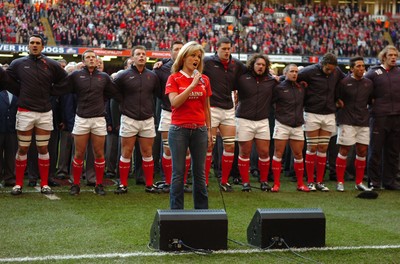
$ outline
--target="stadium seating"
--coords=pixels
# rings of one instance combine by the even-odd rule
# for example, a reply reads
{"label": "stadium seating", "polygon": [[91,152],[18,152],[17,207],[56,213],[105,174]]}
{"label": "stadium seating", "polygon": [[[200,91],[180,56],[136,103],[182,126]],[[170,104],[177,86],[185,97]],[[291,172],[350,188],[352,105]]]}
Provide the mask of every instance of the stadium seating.
{"label": "stadium seating", "polygon": [[[4,1],[0,10],[1,39],[2,43],[27,43],[27,37],[33,33],[42,33],[54,39],[57,45],[99,47],[122,49],[128,49],[135,45],[141,44],[150,50],[168,50],[174,40],[199,41],[208,53],[214,51],[218,39],[223,36],[229,36],[234,42],[234,52],[250,53],[255,52],[263,52],[269,54],[284,54],[317,55],[331,51],[339,56],[348,57],[356,55],[375,57],[382,48],[392,41],[399,48],[398,38],[400,27],[396,21],[391,21],[389,28],[385,28],[380,20],[371,19],[371,15],[345,5],[331,6],[321,4],[300,6],[269,4],[264,1],[248,1],[244,7],[234,5],[221,16],[225,7],[221,1],[129,1],[103,0],[99,1],[63,0],[52,6],[43,4],[37,5],[22,4],[21,1]],[[39,17],[48,19],[53,32],[45,32]]]}

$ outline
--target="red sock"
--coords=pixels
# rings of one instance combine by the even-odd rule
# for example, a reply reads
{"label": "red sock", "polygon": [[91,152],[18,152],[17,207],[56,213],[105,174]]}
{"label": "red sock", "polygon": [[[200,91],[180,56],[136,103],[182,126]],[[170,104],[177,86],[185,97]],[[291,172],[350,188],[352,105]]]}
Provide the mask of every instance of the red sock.
{"label": "red sock", "polygon": [[305,159],[306,170],[308,181],[308,183],[313,183],[314,181],[314,171],[315,163],[316,153],[312,153],[307,151]]}
{"label": "red sock", "polygon": [[296,175],[297,181],[297,186],[299,187],[304,185],[303,179],[304,173],[304,166],[303,159],[299,160],[294,159],[294,170]]}
{"label": "red sock", "polygon": [[43,155],[39,154],[38,160],[38,164],[39,172],[41,180],[41,187],[48,185],[48,179],[50,162],[49,155],[48,153]]}
{"label": "red sock", "polygon": [[[23,185],[24,174],[26,169],[27,163],[27,157],[26,155],[21,157],[17,155],[17,157],[15,161],[15,166],[16,166],[15,170],[16,176],[16,185],[18,185],[22,187]],[[22,160],[18,159],[18,157],[21,158],[25,158]]]}
{"label": "red sock", "polygon": [[126,159],[121,156],[119,163],[120,185],[128,186],[128,178],[130,166],[130,162],[131,163],[129,159]]}
{"label": "red sock", "polygon": [[274,185],[279,187],[280,185],[280,178],[282,163],[281,164],[281,159],[277,160],[279,158],[273,157],[272,162],[272,168],[274,179]]}
{"label": "red sock", "polygon": [[190,168],[191,164],[191,156],[189,155],[190,156],[186,156],[185,163],[185,169],[184,180],[184,184],[188,183],[187,182],[188,172]]}
{"label": "red sock", "polygon": [[270,158],[263,160],[259,158],[258,161],[258,167],[260,171],[260,182],[266,182],[268,181],[268,177],[270,165]]}
{"label": "red sock", "polygon": [[212,159],[212,152],[207,152],[206,156],[205,167],[205,171],[206,185],[208,185],[209,181],[209,175],[211,167]]}
{"label": "red sock", "polygon": [[152,156],[147,158],[143,157],[142,160],[142,165],[144,176],[145,176],[146,186],[152,186],[153,184],[154,165],[154,162]]}
{"label": "red sock", "polygon": [[317,164],[317,182],[321,183],[323,182],[326,166],[326,153],[318,153],[316,158]]}
{"label": "red sock", "polygon": [[240,174],[242,179],[242,183],[249,183],[249,173],[250,161],[247,157],[247,159],[240,156],[238,158],[238,166]]}
{"label": "red sock", "polygon": [[357,185],[362,183],[363,181],[366,164],[366,160],[365,157],[362,157],[356,156],[355,162],[356,176],[356,183]]}
{"label": "red sock", "polygon": [[222,176],[221,179],[221,183],[227,183],[229,178],[229,175],[231,170],[234,157],[234,153],[230,152],[225,152],[224,150],[222,157],[221,168],[221,172]]}
{"label": "red sock", "polygon": [[345,183],[344,182],[344,178],[346,167],[347,160],[347,156],[343,156],[340,154],[339,153],[336,159],[336,170],[337,182]]}
{"label": "red sock", "polygon": [[83,167],[83,160],[78,159],[74,158],[72,164],[72,172],[73,176],[74,184],[79,185],[80,183],[81,176]]}
{"label": "red sock", "polygon": [[105,159],[103,158],[99,159],[95,159],[95,165],[96,181],[96,185],[101,184],[103,184],[104,171],[105,167]]}
{"label": "red sock", "polygon": [[171,156],[169,156],[163,155],[162,160],[162,166],[165,178],[165,183],[170,185],[171,184],[172,172],[172,161]]}

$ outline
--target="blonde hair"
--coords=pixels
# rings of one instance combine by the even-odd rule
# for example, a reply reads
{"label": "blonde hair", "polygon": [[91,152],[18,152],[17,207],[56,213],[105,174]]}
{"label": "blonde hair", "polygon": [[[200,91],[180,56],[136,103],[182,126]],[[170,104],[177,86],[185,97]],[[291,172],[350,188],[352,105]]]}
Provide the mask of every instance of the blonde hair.
{"label": "blonde hair", "polygon": [[386,60],[386,56],[389,50],[393,50],[397,52],[398,54],[398,50],[395,46],[391,45],[386,46],[378,55],[378,59],[382,62],[380,63],[384,63],[384,60]]}
{"label": "blonde hair", "polygon": [[201,58],[200,62],[197,68],[197,70],[201,73],[202,73],[204,65],[203,61],[205,52],[203,48],[199,43],[195,41],[191,41],[191,42],[186,43],[180,50],[174,63],[171,69],[171,73],[176,73],[180,71],[183,67],[184,58],[192,54],[197,51],[200,51],[202,55]]}
{"label": "blonde hair", "polygon": [[288,64],[283,70],[283,75],[285,75],[289,72],[289,68],[292,67],[299,67],[295,64]]}

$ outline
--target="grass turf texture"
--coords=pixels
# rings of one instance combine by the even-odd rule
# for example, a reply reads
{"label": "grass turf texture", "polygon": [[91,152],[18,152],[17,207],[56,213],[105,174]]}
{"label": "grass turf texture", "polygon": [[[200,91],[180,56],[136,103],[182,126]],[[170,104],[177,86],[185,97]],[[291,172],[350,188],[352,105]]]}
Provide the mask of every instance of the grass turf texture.
{"label": "grass turf texture", "polygon": [[[153,253],[148,247],[150,228],[157,209],[169,209],[169,194],[149,194],[144,192],[144,186],[136,186],[132,180],[127,195],[113,195],[114,186],[107,187],[108,194],[103,197],[94,194],[91,187],[82,186],[80,196],[69,196],[67,187],[54,188],[60,200],[50,200],[32,188],[24,187],[24,194],[18,197],[13,197],[9,194],[10,188],[0,189],[0,262],[4,262],[7,258],[97,254],[132,253],[138,252]],[[256,189],[249,193],[242,193],[239,185],[233,185],[236,192],[224,194],[228,219],[228,239],[247,243],[247,228],[257,208],[322,208],[326,218],[326,247],[344,247],[400,245],[400,191],[379,191],[379,197],[375,200],[358,199],[354,197],[360,192],[354,190],[354,182],[345,182],[346,191],[342,193],[335,192],[335,182],[326,182],[331,192],[302,193],[295,190],[295,183],[289,182],[287,177],[283,177],[280,193],[264,193]],[[258,263],[262,262],[285,263],[316,263],[299,257],[288,251],[276,251],[271,251],[246,253],[242,252],[222,254],[216,253],[210,255],[176,254],[161,256],[134,256],[123,258],[119,257],[48,260],[37,261],[37,263],[130,263],[134,262],[147,263],[161,262],[166,263],[189,262],[198,263],[204,262],[215,263]],[[400,248],[392,249],[350,249],[297,252],[303,256],[322,263],[400,263]],[[210,179],[209,196],[209,209],[223,209],[223,204],[214,176]],[[229,250],[241,250],[252,249],[229,241],[228,246]],[[185,194],[186,209],[191,209],[193,205],[191,194]],[[252,185],[260,186],[253,177]]]}

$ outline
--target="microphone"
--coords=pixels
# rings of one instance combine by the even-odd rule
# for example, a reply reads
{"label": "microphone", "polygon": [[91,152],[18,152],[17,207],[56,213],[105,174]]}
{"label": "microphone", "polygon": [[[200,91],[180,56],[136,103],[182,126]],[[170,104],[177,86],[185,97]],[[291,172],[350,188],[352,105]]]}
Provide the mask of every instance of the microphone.
{"label": "microphone", "polygon": [[[205,84],[205,83],[202,77],[201,76],[199,80],[203,83],[201,84]],[[199,72],[196,68],[194,71],[194,74],[200,73]]]}

